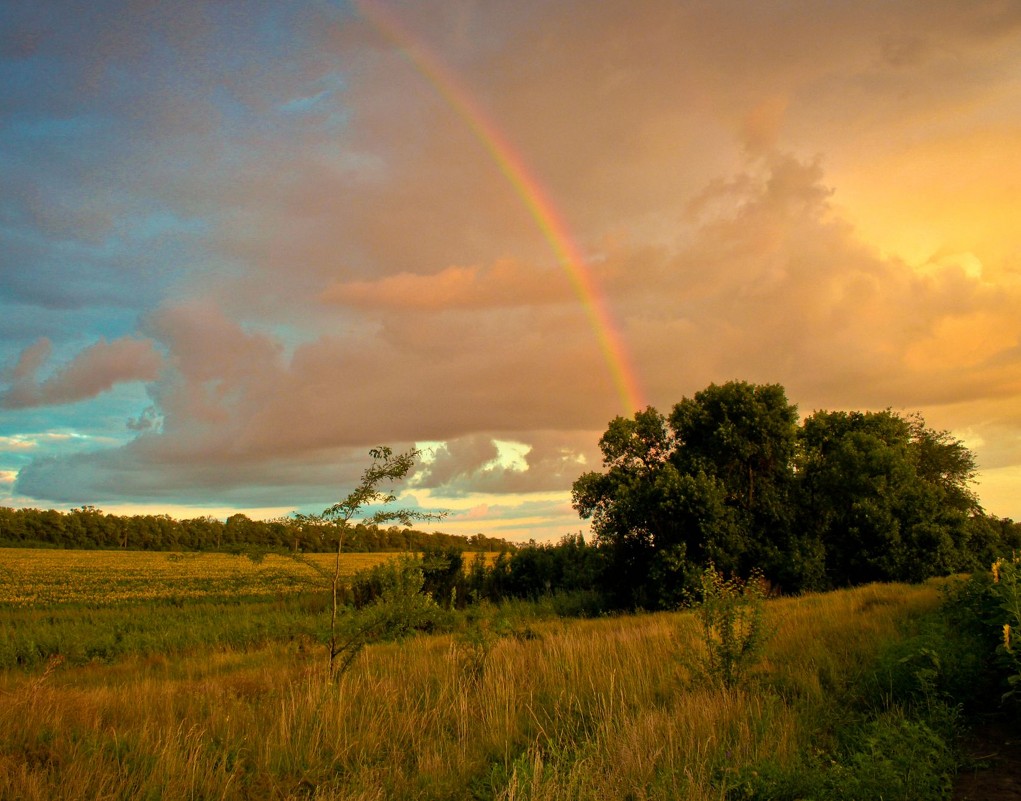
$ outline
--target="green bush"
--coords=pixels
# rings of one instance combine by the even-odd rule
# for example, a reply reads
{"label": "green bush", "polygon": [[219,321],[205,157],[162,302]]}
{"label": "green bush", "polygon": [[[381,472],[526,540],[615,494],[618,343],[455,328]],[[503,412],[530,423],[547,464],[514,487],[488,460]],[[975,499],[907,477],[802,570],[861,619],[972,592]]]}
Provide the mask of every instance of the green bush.
{"label": "green bush", "polygon": [[340,675],[348,669],[365,646],[373,642],[398,639],[414,631],[434,630],[443,613],[431,596],[423,592],[424,579],[420,561],[411,557],[393,560],[372,569],[373,581],[377,583],[379,594],[370,602],[359,608],[348,608],[338,621],[336,642],[332,647],[330,665],[335,675]]}
{"label": "green bush", "polygon": [[765,591],[761,573],[754,571],[748,582],[735,578],[726,579],[711,563],[703,572],[701,578],[701,598],[696,607],[697,616],[700,623],[705,651],[700,664],[702,671],[708,679],[729,689],[738,685],[759,658],[765,638],[763,615]]}
{"label": "green bush", "polygon": [[992,591],[999,604],[1000,618],[1000,639],[996,651],[999,664],[1006,678],[1008,689],[1002,700],[1010,700],[1016,703],[1021,695],[1021,558],[1015,553],[1011,559],[998,559],[992,566],[993,583]]}
{"label": "green bush", "polygon": [[985,670],[985,690],[997,693],[1000,701],[1016,705],[1021,695],[1021,645],[1019,641],[1021,629],[1021,559],[1016,555],[1009,559],[999,559],[994,562],[991,570],[975,573],[968,579],[954,585],[948,590],[945,605],[947,619],[963,637],[965,632],[971,635],[974,651],[970,656],[983,662]]}
{"label": "green bush", "polygon": [[880,715],[855,732],[843,769],[835,772],[837,786],[832,789],[841,793],[830,797],[869,801],[882,798],[886,801],[910,801],[949,798],[956,769],[956,760],[949,744],[924,721],[909,718],[898,708]]}
{"label": "green bush", "polygon": [[832,753],[811,750],[785,766],[771,759],[752,764],[721,780],[727,801],[876,801],[937,801],[950,798],[957,762],[951,739],[940,731],[939,714],[925,720],[909,714],[900,706],[895,707],[858,722],[849,722],[842,732],[839,747]]}

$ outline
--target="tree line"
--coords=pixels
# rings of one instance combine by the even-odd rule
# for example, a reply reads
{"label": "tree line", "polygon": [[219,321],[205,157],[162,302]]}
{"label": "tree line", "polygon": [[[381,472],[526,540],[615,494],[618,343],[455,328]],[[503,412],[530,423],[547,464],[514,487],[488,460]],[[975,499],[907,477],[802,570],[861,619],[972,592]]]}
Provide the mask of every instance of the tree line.
{"label": "tree line", "polygon": [[[0,547],[51,547],[73,549],[100,549],[246,552],[254,550],[325,552],[337,549],[327,531],[306,525],[293,517],[259,522],[239,513],[222,520],[211,517],[177,520],[167,515],[145,515],[123,516],[105,513],[90,505],[66,511],[0,507]],[[505,540],[478,533],[469,537],[438,532],[427,532],[403,526],[381,526],[359,523],[348,529],[343,550],[352,552],[419,551],[437,548],[476,551],[510,551],[514,546]]]}

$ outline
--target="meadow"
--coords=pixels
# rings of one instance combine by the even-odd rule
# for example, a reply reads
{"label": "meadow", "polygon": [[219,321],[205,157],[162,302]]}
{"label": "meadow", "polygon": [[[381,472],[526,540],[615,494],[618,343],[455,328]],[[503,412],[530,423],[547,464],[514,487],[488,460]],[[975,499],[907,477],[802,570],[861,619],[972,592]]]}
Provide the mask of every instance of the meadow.
{"label": "meadow", "polygon": [[[259,597],[308,591],[323,574],[332,574],[337,555],[328,553],[303,554],[299,559],[286,555],[271,553],[254,557],[238,554],[207,552],[119,551],[91,551],[3,548],[0,552],[0,605],[37,607],[74,603],[100,606],[155,600]],[[348,553],[341,556],[341,574],[347,577],[393,558],[393,553]]]}
{"label": "meadow", "polygon": [[[322,634],[322,613],[328,600],[323,592],[336,565],[336,554],[304,554],[297,557],[271,553],[254,557],[220,553],[120,551],[90,551],[0,548],[0,668],[42,666],[55,654],[72,666],[134,654],[172,655],[201,647],[251,648],[276,639],[315,639]],[[393,553],[342,553],[341,576],[346,578],[395,558]]]}
{"label": "meadow", "polygon": [[[452,613],[444,630],[368,646],[338,679],[327,673],[321,641],[329,606],[317,593],[281,591],[274,559],[246,565],[243,557],[152,555],[150,593],[137,601],[114,591],[104,603],[89,579],[80,578],[81,595],[51,592],[39,607],[7,589],[0,607],[0,653],[14,654],[18,638],[62,635],[73,648],[35,643],[38,658],[6,661],[0,682],[0,799],[556,799],[940,798],[944,796],[956,764],[936,725],[955,716],[924,673],[932,647],[931,617],[941,598],[938,585],[873,585],[825,594],[770,600],[764,605],[765,643],[750,675],[738,686],[726,687],[704,672],[704,637],[694,611],[569,620],[552,619],[539,605],[511,604]],[[229,595],[239,576],[263,575],[267,592]],[[81,577],[108,555],[67,553]],[[62,584],[39,565],[34,575],[39,587]],[[917,722],[912,709],[928,703],[929,723]],[[200,587],[228,589],[227,595],[191,594]],[[897,701],[901,684],[913,702]],[[187,566],[179,586],[170,575]],[[17,575],[29,575],[22,553]],[[4,588],[14,561],[5,561]]]}

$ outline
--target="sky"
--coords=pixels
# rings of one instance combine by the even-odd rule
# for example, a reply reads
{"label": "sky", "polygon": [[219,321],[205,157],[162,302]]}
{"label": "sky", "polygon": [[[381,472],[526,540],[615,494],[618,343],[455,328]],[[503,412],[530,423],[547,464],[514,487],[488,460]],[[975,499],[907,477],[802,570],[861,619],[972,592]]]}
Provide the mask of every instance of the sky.
{"label": "sky", "polygon": [[570,486],[581,473],[600,468],[599,438],[611,419],[651,405],[664,412],[709,384],[735,380],[782,384],[803,416],[821,409],[915,411],[973,448],[980,470],[975,490],[988,513],[1021,520],[1021,5],[1013,0],[862,2],[655,0],[364,0],[360,2],[0,2],[0,505],[66,509],[87,504],[115,513],[270,517],[322,509],[347,495],[377,444],[423,450],[416,472],[399,489],[403,506],[449,512],[441,531],[543,541],[588,528],[570,506]]}

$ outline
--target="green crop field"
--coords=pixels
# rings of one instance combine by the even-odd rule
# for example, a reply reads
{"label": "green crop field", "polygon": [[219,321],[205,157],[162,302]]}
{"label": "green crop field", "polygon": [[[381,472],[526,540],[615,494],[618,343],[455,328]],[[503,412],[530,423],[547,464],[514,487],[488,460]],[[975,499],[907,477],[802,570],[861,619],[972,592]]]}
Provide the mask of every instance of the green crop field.
{"label": "green crop field", "polygon": [[[306,554],[296,558],[272,553],[255,560],[243,555],[194,552],[92,551],[22,549],[0,549],[0,605],[38,607],[58,604],[79,603],[95,606],[170,599],[202,599],[265,596],[308,591],[323,584],[323,574],[333,574],[336,554]],[[348,576],[394,557],[388,553],[352,553],[341,555],[341,575]]]}

